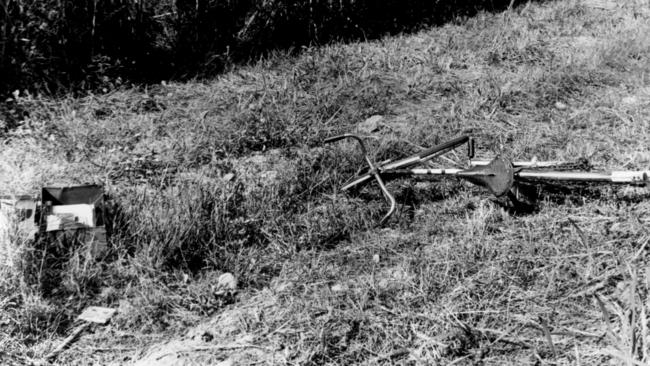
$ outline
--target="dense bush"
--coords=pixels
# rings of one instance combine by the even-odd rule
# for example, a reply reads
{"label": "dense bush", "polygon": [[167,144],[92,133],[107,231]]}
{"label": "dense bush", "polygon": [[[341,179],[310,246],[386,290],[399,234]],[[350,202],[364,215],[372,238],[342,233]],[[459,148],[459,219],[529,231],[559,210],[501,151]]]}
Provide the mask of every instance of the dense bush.
{"label": "dense bush", "polygon": [[126,0],[4,0],[1,11],[3,17],[0,28],[0,86],[3,92],[17,88],[28,88],[53,93],[71,88],[83,89],[113,82],[119,75],[130,76],[144,72],[144,78],[161,71],[160,67],[168,67],[163,52],[172,46],[164,43],[172,38],[164,35],[165,25],[158,20],[157,13],[165,10],[164,4],[157,4],[155,8],[148,2]]}
{"label": "dense bush", "polygon": [[374,38],[383,34],[412,30],[422,25],[443,22],[454,16],[470,14],[480,9],[492,10],[506,7],[511,0],[401,0],[387,0],[379,2],[371,0],[327,0],[297,1],[275,0],[68,0],[1,0],[0,9],[0,91],[3,95],[15,89],[30,89],[50,93],[98,88],[109,88],[126,80],[145,82],[169,78],[213,74],[231,62],[245,61],[270,49],[292,47],[335,40]]}

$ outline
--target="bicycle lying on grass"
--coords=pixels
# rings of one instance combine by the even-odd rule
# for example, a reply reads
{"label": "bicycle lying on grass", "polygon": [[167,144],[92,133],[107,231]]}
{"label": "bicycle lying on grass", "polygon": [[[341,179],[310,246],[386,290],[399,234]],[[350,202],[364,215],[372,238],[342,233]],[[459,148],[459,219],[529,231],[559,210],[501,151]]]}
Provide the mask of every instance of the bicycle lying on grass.
{"label": "bicycle lying on grass", "polygon": [[[345,134],[326,139],[323,143],[330,143],[349,138],[357,141],[368,167],[368,169],[342,187],[342,191],[357,189],[374,180],[377,182],[385,198],[390,205],[390,209],[380,221],[381,226],[396,212],[397,202],[386,186],[386,181],[406,177],[415,178],[422,177],[437,178],[452,177],[465,180],[488,189],[496,197],[506,197],[517,207],[530,206],[530,204],[522,201],[522,186],[541,185],[583,184],[626,185],[642,186],[650,184],[650,171],[591,171],[592,167],[586,159],[578,162],[548,161],[509,161],[498,154],[492,161],[473,160],[475,151],[473,137],[461,136],[412,155],[394,161],[390,160],[374,163],[368,154],[363,138],[353,134]],[[468,161],[465,168],[437,168],[424,166],[434,159],[464,144],[467,144],[467,155]]]}

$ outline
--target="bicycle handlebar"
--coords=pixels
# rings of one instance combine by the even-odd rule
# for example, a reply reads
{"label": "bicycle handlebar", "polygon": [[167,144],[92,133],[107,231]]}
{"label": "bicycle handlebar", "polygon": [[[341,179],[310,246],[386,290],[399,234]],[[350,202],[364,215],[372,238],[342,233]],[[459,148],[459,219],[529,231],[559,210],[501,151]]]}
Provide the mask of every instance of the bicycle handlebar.
{"label": "bicycle handlebar", "polygon": [[396,200],[388,190],[380,174],[379,170],[367,154],[367,150],[363,141],[359,136],[352,134],[342,134],[344,135],[334,136],[323,141],[326,143],[332,143],[347,138],[354,138],[359,144],[365,159],[370,169],[367,175],[369,180],[373,176],[377,182],[384,196],[390,205],[390,209],[382,219],[379,224],[381,227],[395,211],[397,206]]}

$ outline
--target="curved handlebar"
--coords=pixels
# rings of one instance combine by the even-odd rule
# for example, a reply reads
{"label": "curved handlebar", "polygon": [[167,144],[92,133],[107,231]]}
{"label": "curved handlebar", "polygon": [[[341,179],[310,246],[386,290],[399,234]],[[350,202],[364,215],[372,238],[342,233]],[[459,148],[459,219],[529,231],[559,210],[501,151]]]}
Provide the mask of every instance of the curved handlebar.
{"label": "curved handlebar", "polygon": [[342,134],[344,135],[335,136],[324,140],[324,143],[332,143],[347,138],[355,139],[359,144],[365,159],[370,169],[367,175],[374,177],[378,184],[385,198],[390,205],[390,209],[382,219],[379,224],[381,226],[391,217],[396,210],[397,205],[394,197],[388,190],[382,178],[378,169],[367,154],[367,150],[362,138],[353,134]]}
{"label": "curved handlebar", "polygon": [[387,189],[381,174],[391,173],[397,169],[403,169],[424,162],[442,154],[463,144],[468,142],[468,156],[471,160],[474,154],[473,140],[468,135],[463,135],[442,143],[411,156],[392,162],[387,163],[377,167],[368,156],[366,147],[362,138],[353,134],[342,134],[342,135],[331,137],[324,140],[324,143],[332,143],[343,139],[350,138],[354,139],[358,142],[364,157],[370,169],[366,174],[359,177],[342,188],[343,192],[353,187],[362,185],[374,178],[378,183],[386,199],[391,205],[389,212],[384,217],[381,221],[380,225],[384,223],[394,212],[396,208],[396,203],[394,197]]}
{"label": "curved handlebar", "polygon": [[331,137],[324,140],[324,143],[332,143],[343,139],[350,138],[355,139],[359,144],[363,154],[366,158],[367,160],[367,150],[364,142],[362,138],[357,135],[353,134],[343,134],[337,136]]}
{"label": "curved handlebar", "polygon": [[323,139],[323,143],[331,143],[350,137],[355,135],[349,134],[342,134],[344,135],[340,135],[327,138],[324,141]]}

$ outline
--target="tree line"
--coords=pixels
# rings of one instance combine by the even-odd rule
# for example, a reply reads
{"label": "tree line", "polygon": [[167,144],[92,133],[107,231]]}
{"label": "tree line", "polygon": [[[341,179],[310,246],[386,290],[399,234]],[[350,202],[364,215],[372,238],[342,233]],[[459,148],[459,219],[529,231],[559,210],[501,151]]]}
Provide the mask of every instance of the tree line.
{"label": "tree line", "polygon": [[471,15],[480,10],[499,10],[513,5],[510,0],[200,0],[0,0],[0,92],[3,96],[16,89],[25,89],[50,94],[114,87],[125,82],[148,83],[168,79],[214,75],[233,63],[244,62],[274,49],[297,48],[304,45],[359,39],[371,39],[387,34],[412,31],[426,25],[439,24],[459,16]]}

